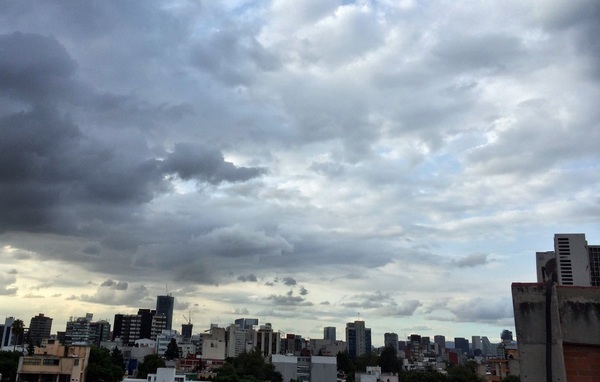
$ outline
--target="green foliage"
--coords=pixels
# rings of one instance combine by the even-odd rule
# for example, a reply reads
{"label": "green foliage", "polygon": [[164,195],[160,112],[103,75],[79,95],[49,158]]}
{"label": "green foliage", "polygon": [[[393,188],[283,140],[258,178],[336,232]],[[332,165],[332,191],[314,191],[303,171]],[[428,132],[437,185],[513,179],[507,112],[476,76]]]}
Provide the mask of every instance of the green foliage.
{"label": "green foliage", "polygon": [[155,373],[159,367],[160,368],[165,367],[165,362],[163,358],[156,354],[150,354],[145,356],[143,362],[138,365],[138,370],[136,378],[142,379],[146,379],[148,374]]}
{"label": "green foliage", "polygon": [[383,373],[398,373],[401,369],[401,362],[397,355],[396,349],[392,347],[386,347],[381,353],[378,361],[378,365],[380,366]]}
{"label": "green foliage", "polygon": [[19,337],[23,334],[24,330],[24,324],[22,320],[20,319],[15,319],[13,323],[11,328],[11,332],[14,337],[14,346],[13,350],[16,350],[16,346],[19,341]]}
{"label": "green foliage", "polygon": [[448,382],[482,382],[485,380],[477,374],[477,363],[473,361],[469,361],[463,365],[455,366],[457,365],[452,365],[447,368],[448,378]]}
{"label": "green foliage", "polygon": [[117,366],[120,366],[124,371],[125,369],[125,360],[122,352],[116,345],[111,352],[110,354],[112,363]]}
{"label": "green foliage", "polygon": [[374,353],[368,353],[358,357],[355,362],[356,366],[356,370],[361,372],[365,372],[367,366],[378,366],[379,361],[379,357]]}
{"label": "green foliage", "polygon": [[400,380],[403,382],[446,382],[448,381],[447,377],[443,374],[439,373],[435,371],[403,371],[400,375]]}
{"label": "green foliage", "polygon": [[215,382],[254,382],[261,381],[282,382],[282,375],[276,371],[274,365],[266,363],[260,351],[257,350],[249,353],[243,353],[235,358],[227,358],[225,364],[219,369]]}
{"label": "green foliage", "polygon": [[172,338],[167,346],[167,348],[164,354],[164,355],[167,360],[171,360],[180,358],[179,349],[176,341],[175,338]]}
{"label": "green foliage", "polygon": [[35,347],[33,343],[33,342],[30,341],[28,344],[27,351],[27,355],[32,356],[30,355],[34,355],[35,351]]}
{"label": "green foliage", "polygon": [[90,355],[86,372],[86,382],[119,382],[123,379],[124,373],[124,364],[119,365],[114,363],[109,349],[93,346],[90,350]]}
{"label": "green foliage", "polygon": [[342,371],[346,374],[348,382],[353,382],[355,377],[356,367],[354,363],[349,356],[347,352],[339,352],[337,355],[337,367],[338,371]]}
{"label": "green foliage", "polygon": [[19,357],[23,355],[19,352],[13,351],[0,351],[0,374],[2,374],[2,381],[7,382],[15,382],[18,365],[19,361]]}

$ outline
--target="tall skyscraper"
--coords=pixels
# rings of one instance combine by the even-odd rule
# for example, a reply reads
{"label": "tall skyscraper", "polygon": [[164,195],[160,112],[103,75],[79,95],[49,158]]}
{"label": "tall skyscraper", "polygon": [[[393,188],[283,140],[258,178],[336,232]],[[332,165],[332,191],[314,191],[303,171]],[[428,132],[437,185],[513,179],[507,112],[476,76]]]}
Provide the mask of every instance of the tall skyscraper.
{"label": "tall skyscraper", "polygon": [[355,359],[360,356],[371,352],[371,329],[365,327],[365,321],[356,321],[352,323],[347,323],[346,328],[346,336],[347,348],[350,358]]}
{"label": "tall skyscraper", "polygon": [[434,338],[434,344],[435,352],[436,352],[438,356],[442,356],[444,354],[446,346],[445,345],[445,336],[441,335],[435,335]]}
{"label": "tall skyscraper", "polygon": [[[479,353],[483,352],[483,348],[482,341],[480,336],[472,336],[471,348],[474,355],[477,355],[476,352]],[[479,350],[479,352],[476,351]]]}
{"label": "tall skyscraper", "polygon": [[590,274],[591,282],[591,286],[600,286],[600,245],[588,245],[589,256]]}
{"label": "tall skyscraper", "polygon": [[334,342],[336,341],[336,327],[324,327],[324,339],[327,340]]}
{"label": "tall skyscraper", "polygon": [[43,339],[50,338],[52,323],[53,318],[47,317],[42,313],[40,313],[36,316],[31,318],[30,322],[29,331],[29,342],[36,346],[40,346]]}
{"label": "tall skyscraper", "polygon": [[156,311],[156,316],[166,316],[166,325],[165,329],[172,330],[172,324],[174,304],[174,297],[169,294],[164,296],[157,296]]}

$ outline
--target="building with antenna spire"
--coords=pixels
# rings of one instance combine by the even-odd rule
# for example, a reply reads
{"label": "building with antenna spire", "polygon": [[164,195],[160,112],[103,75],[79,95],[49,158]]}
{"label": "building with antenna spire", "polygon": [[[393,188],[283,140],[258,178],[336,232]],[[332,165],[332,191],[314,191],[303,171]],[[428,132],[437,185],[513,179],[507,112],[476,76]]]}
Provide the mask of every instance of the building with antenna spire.
{"label": "building with antenna spire", "polygon": [[174,303],[174,297],[170,294],[162,296],[157,296],[156,311],[156,316],[165,316],[165,325],[164,329],[168,330],[172,330],[173,315]]}

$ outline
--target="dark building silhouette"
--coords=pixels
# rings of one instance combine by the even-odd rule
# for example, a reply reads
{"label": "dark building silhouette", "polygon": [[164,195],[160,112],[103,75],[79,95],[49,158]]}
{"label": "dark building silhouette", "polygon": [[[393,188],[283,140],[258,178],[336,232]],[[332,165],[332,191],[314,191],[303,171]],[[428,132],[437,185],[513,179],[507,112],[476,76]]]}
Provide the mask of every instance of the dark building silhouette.
{"label": "dark building silhouette", "polygon": [[42,313],[40,313],[36,316],[31,318],[29,329],[29,342],[36,346],[40,346],[43,339],[50,338],[52,323],[53,318],[47,317]]}
{"label": "dark building silhouette", "polygon": [[172,322],[174,306],[174,297],[169,294],[164,296],[157,296],[156,311],[156,316],[166,316],[166,330],[172,330]]}

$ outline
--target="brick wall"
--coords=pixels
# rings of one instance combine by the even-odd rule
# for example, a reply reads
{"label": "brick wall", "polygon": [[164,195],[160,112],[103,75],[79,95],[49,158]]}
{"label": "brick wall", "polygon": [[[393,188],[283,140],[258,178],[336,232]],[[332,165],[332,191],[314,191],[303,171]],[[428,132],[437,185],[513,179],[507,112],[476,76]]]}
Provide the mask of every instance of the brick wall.
{"label": "brick wall", "polygon": [[563,344],[563,350],[566,374],[568,382],[596,382],[600,381],[600,346],[591,346],[567,344]]}

